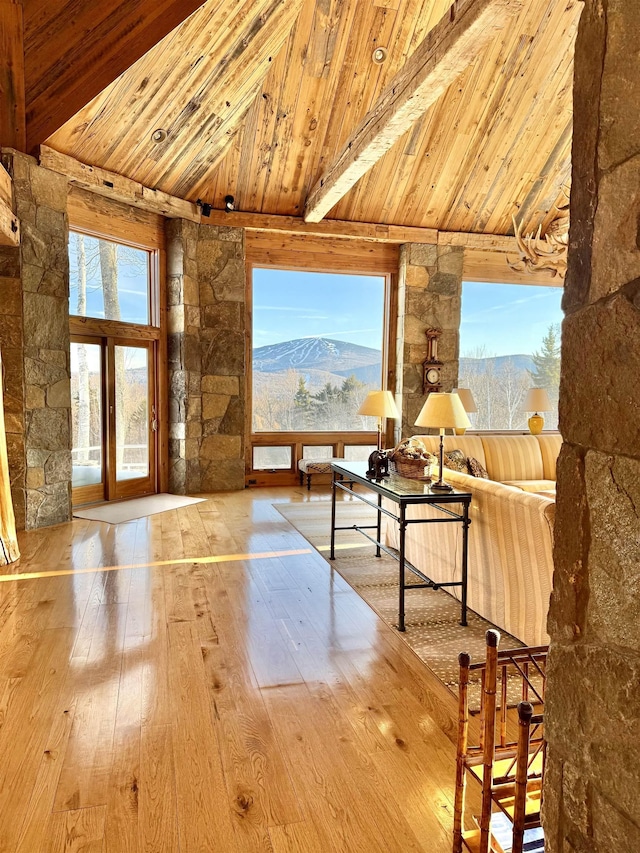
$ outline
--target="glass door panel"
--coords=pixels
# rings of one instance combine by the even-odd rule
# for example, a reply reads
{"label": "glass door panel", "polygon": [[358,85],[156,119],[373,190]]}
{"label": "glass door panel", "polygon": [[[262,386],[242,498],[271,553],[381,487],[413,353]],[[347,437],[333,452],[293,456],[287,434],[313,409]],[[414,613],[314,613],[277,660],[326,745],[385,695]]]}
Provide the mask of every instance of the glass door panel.
{"label": "glass door panel", "polygon": [[70,350],[71,377],[72,429],[73,440],[72,449],[72,487],[74,491],[74,503],[78,503],[103,499],[105,479],[104,472],[103,393],[103,368],[102,347],[100,341],[77,341],[71,341]]}
{"label": "glass door panel", "polygon": [[73,439],[72,462],[73,505],[131,497],[155,492],[156,478],[155,361],[155,342],[126,339],[76,336],[71,341],[71,386]]}
{"label": "glass door panel", "polygon": [[116,346],[114,354],[115,368],[115,399],[116,480],[121,481],[148,477],[150,468],[149,435],[148,431],[149,419],[149,376],[148,351],[146,347]]}
{"label": "glass door panel", "polygon": [[109,339],[109,362],[112,379],[110,383],[111,471],[110,493],[116,498],[148,493],[155,491],[155,410],[153,362],[153,344],[149,342],[141,343],[119,339]]}

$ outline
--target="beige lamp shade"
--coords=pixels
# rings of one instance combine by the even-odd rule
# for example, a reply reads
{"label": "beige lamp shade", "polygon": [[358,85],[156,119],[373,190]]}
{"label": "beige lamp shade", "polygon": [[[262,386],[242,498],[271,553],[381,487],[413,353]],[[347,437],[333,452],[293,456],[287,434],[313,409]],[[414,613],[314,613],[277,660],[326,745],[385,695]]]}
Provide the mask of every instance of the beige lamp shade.
{"label": "beige lamp shade", "polygon": [[460,398],[457,393],[437,393],[431,392],[428,397],[416,420],[415,425],[443,430],[449,428],[469,428],[471,424]]}
{"label": "beige lamp shade", "polygon": [[453,393],[457,393],[464,408],[467,413],[477,413],[478,410],[472,393],[470,389],[463,388],[454,389]]}
{"label": "beige lamp shade", "polygon": [[380,419],[387,418],[399,418],[400,415],[391,391],[370,391],[358,410],[358,414],[368,416],[373,416]]}
{"label": "beige lamp shade", "polygon": [[528,391],[523,404],[523,410],[529,412],[541,412],[550,411],[552,407],[546,390],[543,388],[531,388]]}

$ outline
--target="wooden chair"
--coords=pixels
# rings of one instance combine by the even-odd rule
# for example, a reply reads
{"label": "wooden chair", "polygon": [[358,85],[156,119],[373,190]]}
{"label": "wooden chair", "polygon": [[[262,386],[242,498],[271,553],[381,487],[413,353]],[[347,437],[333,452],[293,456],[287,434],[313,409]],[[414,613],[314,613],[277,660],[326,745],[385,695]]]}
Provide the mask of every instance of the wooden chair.
{"label": "wooden chair", "polygon": [[[453,853],[461,853],[463,847],[475,853],[501,853],[508,849],[515,853],[522,853],[525,832],[540,827],[540,811],[545,752],[543,733],[543,718],[547,647],[528,647],[498,652],[499,632],[491,629],[487,634],[486,661],[472,664],[467,653],[460,653],[459,723],[455,791]],[[469,682],[471,674],[479,676],[481,685],[479,733],[476,743],[469,745]],[[474,820],[478,828],[464,830],[465,794],[468,777],[472,779],[481,787],[481,810]],[[520,699],[516,714],[514,694]]]}

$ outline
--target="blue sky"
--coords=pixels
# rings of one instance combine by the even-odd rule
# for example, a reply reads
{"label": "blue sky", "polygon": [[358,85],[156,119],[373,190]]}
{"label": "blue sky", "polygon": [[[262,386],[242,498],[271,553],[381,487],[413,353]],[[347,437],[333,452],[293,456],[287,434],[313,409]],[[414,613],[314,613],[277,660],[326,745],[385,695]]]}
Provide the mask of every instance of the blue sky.
{"label": "blue sky", "polygon": [[[309,273],[268,269],[253,269],[253,344],[255,348],[283,341],[312,336],[324,337],[347,341],[374,348],[380,348],[381,343],[384,291],[384,279],[380,277]],[[460,355],[472,355],[483,345],[487,355],[529,354],[539,349],[550,324],[560,323],[562,319],[561,307],[562,287],[497,284],[465,282],[463,287]]]}
{"label": "blue sky", "polygon": [[350,342],[380,350],[382,342],[382,322],[384,306],[384,277],[316,273],[253,268],[253,348],[305,337],[321,337]]}
{"label": "blue sky", "polygon": [[485,346],[485,356],[519,354],[529,354],[540,350],[543,337],[547,332],[549,325],[561,323],[563,316],[560,306],[563,291],[562,287],[494,284],[464,281],[462,299],[462,319],[460,337],[460,356],[475,354],[479,347]]}

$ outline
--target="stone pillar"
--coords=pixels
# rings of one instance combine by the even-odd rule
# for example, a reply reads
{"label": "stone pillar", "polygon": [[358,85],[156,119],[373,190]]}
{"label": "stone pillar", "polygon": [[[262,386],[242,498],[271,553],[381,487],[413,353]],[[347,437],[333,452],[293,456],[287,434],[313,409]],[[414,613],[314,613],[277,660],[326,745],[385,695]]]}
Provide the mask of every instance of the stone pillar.
{"label": "stone pillar", "polygon": [[640,560],[640,390],[640,137],[636,129],[640,106],[640,67],[637,60],[637,35],[640,30],[640,5],[622,0],[587,0],[580,23],[575,63],[573,163],[569,265],[565,291],[560,398],[560,429],[565,440],[558,465],[558,498],[555,531],[555,575],[549,622],[551,645],[545,718],[549,749],[545,782],[543,819],[548,853],[609,853],[614,850],[640,850],[640,711],[637,698],[640,681],[640,630],[638,583]]}
{"label": "stone pillar", "polygon": [[196,254],[198,225],[182,220],[167,220],[166,227],[168,315],[167,319],[168,329],[169,433],[169,489],[174,494],[188,494],[200,491],[199,449],[202,434],[201,411],[200,327],[201,319]]}
{"label": "stone pillar", "polygon": [[400,250],[398,309],[397,379],[396,396],[402,414],[401,435],[395,438],[406,437],[416,432],[415,421],[425,401],[423,390],[423,362],[427,356],[426,328],[437,328],[443,331],[438,343],[438,357],[442,363],[442,391],[451,391],[457,384],[458,373],[463,253],[463,248],[422,244],[404,244]]}
{"label": "stone pillar", "polygon": [[33,158],[11,151],[4,151],[3,162],[13,178],[15,210],[21,224],[21,247],[2,251],[5,263],[0,262],[9,276],[0,281],[8,297],[6,307],[12,323],[5,324],[0,341],[6,366],[6,401],[9,462],[18,527],[29,529],[67,521],[71,516],[71,416],[69,352],[67,179],[38,166]]}
{"label": "stone pillar", "polygon": [[174,221],[167,225],[167,243],[169,278],[170,455],[170,489],[179,493],[244,489],[245,375],[245,311],[246,289],[243,230]]}

